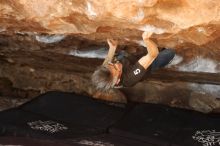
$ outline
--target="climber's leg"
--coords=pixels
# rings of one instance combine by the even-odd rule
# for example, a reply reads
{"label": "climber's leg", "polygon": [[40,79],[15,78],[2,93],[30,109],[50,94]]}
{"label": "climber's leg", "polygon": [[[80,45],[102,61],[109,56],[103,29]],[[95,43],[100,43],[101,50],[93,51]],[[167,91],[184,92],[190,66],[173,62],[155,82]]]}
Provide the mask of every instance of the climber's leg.
{"label": "climber's leg", "polygon": [[175,51],[172,49],[162,49],[164,50],[160,51],[156,59],[155,59],[150,67],[150,70],[153,71],[163,67],[170,63],[170,61],[174,58],[175,54]]}

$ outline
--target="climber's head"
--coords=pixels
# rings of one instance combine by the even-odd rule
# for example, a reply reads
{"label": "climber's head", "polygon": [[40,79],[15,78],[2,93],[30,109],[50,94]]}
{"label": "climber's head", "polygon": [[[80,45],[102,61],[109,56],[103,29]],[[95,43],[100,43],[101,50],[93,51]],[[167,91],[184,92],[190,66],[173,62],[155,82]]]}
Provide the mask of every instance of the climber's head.
{"label": "climber's head", "polygon": [[108,63],[107,65],[99,67],[93,74],[92,77],[92,82],[95,87],[99,90],[106,91],[112,88],[120,82],[120,79],[122,71],[122,64],[119,62],[115,63]]}

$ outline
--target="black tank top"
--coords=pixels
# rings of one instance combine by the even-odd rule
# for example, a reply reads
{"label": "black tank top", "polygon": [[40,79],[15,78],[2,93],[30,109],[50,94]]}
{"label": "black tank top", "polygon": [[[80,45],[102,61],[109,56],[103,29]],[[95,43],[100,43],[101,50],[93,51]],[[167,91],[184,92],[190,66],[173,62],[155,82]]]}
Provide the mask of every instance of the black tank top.
{"label": "black tank top", "polygon": [[141,57],[145,55],[145,53],[141,53],[143,54],[133,55],[126,56],[119,60],[117,60],[121,62],[123,66],[122,69],[122,73],[120,82],[118,86],[121,87],[129,87],[133,86],[138,83],[138,82],[142,80],[143,77],[147,71],[148,70],[145,70],[143,66],[140,65],[138,61]]}

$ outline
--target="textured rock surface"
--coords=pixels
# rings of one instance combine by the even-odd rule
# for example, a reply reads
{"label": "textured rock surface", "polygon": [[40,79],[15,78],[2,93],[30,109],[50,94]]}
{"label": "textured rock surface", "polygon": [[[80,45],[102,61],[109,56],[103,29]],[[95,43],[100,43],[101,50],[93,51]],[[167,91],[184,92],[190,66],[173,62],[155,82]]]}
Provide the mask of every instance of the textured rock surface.
{"label": "textured rock surface", "polygon": [[[187,62],[193,65],[199,62],[208,62],[207,65],[211,64],[211,67],[206,69],[198,67],[194,70],[198,71],[219,72],[220,65],[219,64],[220,58],[218,54],[220,54],[220,2],[216,0],[209,1],[205,0],[181,0],[177,1],[169,0],[104,0],[101,1],[97,0],[83,0],[79,1],[75,0],[66,1],[62,0],[37,0],[39,1],[31,0],[11,0],[3,1],[0,1],[0,32],[6,33],[9,32],[14,32],[22,34],[36,35],[36,40],[38,41],[50,43],[62,40],[68,34],[94,41],[97,43],[104,43],[107,37],[111,37],[119,40],[120,44],[144,45],[141,39],[141,34],[143,31],[154,32],[153,38],[160,47],[167,47],[176,49],[185,62]],[[60,35],[50,37],[49,42],[47,37],[42,38],[42,33],[58,34]],[[187,65],[179,69],[187,72]],[[193,67],[189,70],[192,71]]]}
{"label": "textured rock surface", "polygon": [[[106,44],[101,44],[97,45],[96,42],[83,40],[72,36],[68,36],[64,39],[58,42],[48,43],[36,41],[36,36],[27,34],[11,34],[0,34],[0,94],[7,97],[14,97],[31,98],[48,91],[55,90],[70,92],[75,92],[81,94],[92,96],[95,98],[118,102],[136,101],[137,102],[145,102],[165,104],[176,107],[191,109],[203,112],[219,111],[220,106],[219,102],[220,86],[218,85],[198,84],[194,83],[180,82],[176,79],[172,80],[172,82],[166,82],[147,80],[142,82],[131,88],[125,88],[120,90],[113,90],[108,93],[101,93],[96,91],[91,85],[90,77],[97,66],[101,65],[103,60],[94,58],[84,58],[87,56],[103,57],[105,53],[100,52],[100,48],[107,48]],[[183,66],[181,64],[177,64],[169,69],[175,70]],[[85,57],[76,57],[77,53]],[[160,74],[165,74],[168,72],[165,71]],[[205,63],[202,68],[206,67]],[[193,65],[194,68],[199,66]],[[2,108],[6,108],[2,104]],[[119,48],[123,48],[121,45]]]}
{"label": "textured rock surface", "polygon": [[36,32],[56,34],[80,34],[89,34],[85,37],[96,41],[105,40],[107,36],[118,38],[123,42],[127,40],[140,41],[141,32],[144,31],[155,32],[154,38],[155,38],[160,46],[163,46],[175,48],[182,48],[187,46],[200,48],[205,47],[209,47],[209,49],[219,49],[220,15],[220,2],[216,0],[209,1],[205,0],[181,0],[177,1],[169,0],[104,0],[83,0],[79,1],[75,0],[66,1],[62,0],[37,0],[39,1],[31,0],[11,0],[3,1],[0,1],[0,22],[1,30],[12,30],[26,32]]}
{"label": "textured rock surface", "polygon": [[75,92],[107,100],[123,102],[130,101],[146,102],[167,104],[171,106],[192,109],[204,112],[209,112],[214,110],[219,111],[220,85],[207,85],[182,82],[165,83],[158,81],[145,81],[132,88],[122,89],[121,92],[115,90],[108,93],[102,93],[96,92],[90,83],[90,77],[95,68],[103,61],[99,59],[78,58],[70,55],[76,55],[77,51],[85,51],[91,56],[91,51],[102,48],[107,48],[106,43],[106,38],[114,38],[119,40],[119,49],[124,49],[131,52],[137,49],[141,49],[143,44],[141,37],[142,31],[154,32],[152,39],[161,47],[168,47],[176,49],[177,55],[173,62],[174,66],[169,67],[173,70],[192,72],[199,72],[220,73],[220,1],[216,0],[209,1],[205,0],[181,0],[177,1],[169,0],[91,0],[72,0],[68,1],[62,0],[6,0],[8,1],[0,0],[0,94],[5,96],[28,97],[33,97],[41,93],[52,90],[60,90],[70,92]]}

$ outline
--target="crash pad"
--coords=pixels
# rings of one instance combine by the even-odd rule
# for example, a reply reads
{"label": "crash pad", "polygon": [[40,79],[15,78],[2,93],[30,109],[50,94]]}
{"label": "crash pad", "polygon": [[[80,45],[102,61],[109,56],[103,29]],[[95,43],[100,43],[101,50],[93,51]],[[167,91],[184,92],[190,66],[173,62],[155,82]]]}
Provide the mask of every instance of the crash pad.
{"label": "crash pad", "polygon": [[[41,95],[33,100],[19,107],[0,112],[0,144],[9,144],[25,145],[26,143],[30,143],[42,145],[53,145],[55,140],[57,145],[98,145],[109,146],[113,145],[120,146],[132,146],[134,145],[143,146],[215,146],[220,145],[220,114],[205,114],[189,110],[170,107],[158,104],[136,103],[129,103],[126,105],[101,101],[93,99],[91,97],[79,95],[74,93],[67,93],[54,91]],[[39,142],[34,143],[39,139]]]}
{"label": "crash pad", "polygon": [[110,129],[110,133],[120,136],[123,136],[129,138],[137,139],[148,142],[158,145],[163,146],[202,146],[204,145],[215,146],[220,144],[220,114],[205,114],[189,110],[174,108],[169,107],[164,105],[146,104],[138,104],[125,116],[119,121]]}
{"label": "crash pad", "polygon": [[17,108],[8,110],[6,111],[0,112],[0,127],[1,135],[5,135],[10,136],[14,135],[17,136],[26,136],[46,138],[70,138],[88,136],[93,136],[97,134],[102,134],[106,132],[109,127],[123,116],[125,112],[125,108],[111,105],[108,103],[92,99],[86,96],[80,96],[76,94],[72,93],[54,92],[48,92],[23,105]]}

